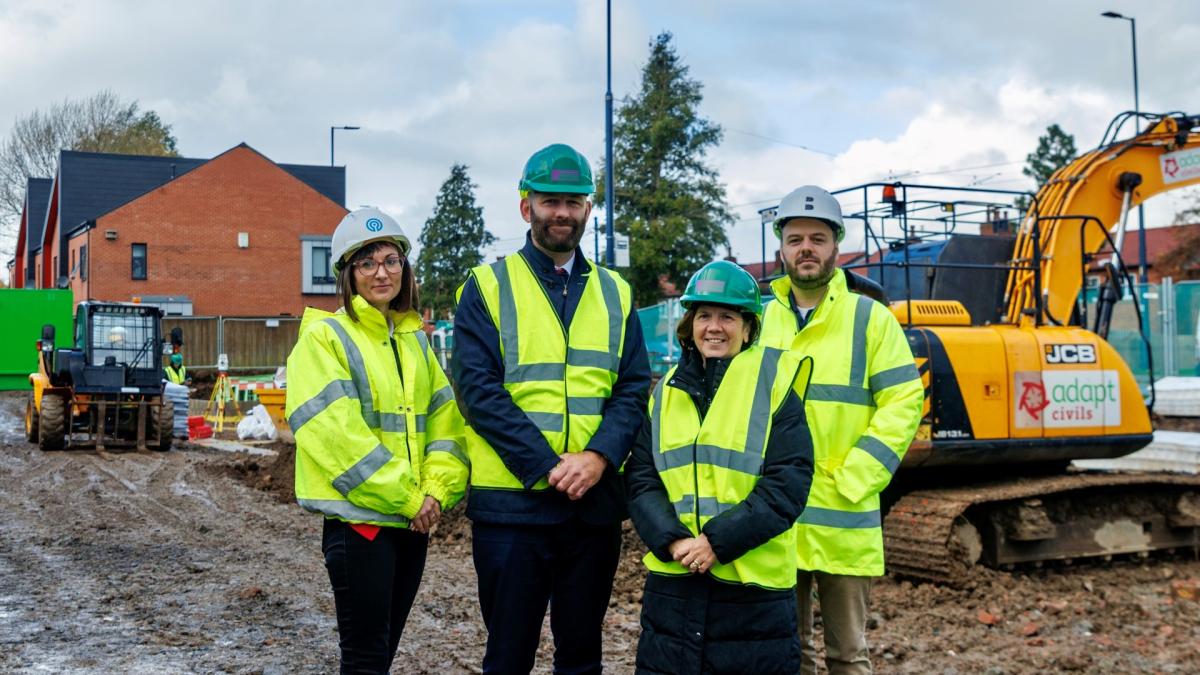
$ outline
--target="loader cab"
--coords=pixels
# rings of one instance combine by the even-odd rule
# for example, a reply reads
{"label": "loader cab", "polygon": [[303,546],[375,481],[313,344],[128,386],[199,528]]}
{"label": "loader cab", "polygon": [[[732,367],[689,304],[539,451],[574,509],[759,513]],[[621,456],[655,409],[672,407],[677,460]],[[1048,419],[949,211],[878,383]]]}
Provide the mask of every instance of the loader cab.
{"label": "loader cab", "polygon": [[105,393],[146,394],[159,391],[161,387],[160,353],[161,349],[161,311],[158,307],[138,304],[88,302],[81,302],[76,311],[73,349],[59,349],[56,361],[60,377],[69,380],[78,393]]}

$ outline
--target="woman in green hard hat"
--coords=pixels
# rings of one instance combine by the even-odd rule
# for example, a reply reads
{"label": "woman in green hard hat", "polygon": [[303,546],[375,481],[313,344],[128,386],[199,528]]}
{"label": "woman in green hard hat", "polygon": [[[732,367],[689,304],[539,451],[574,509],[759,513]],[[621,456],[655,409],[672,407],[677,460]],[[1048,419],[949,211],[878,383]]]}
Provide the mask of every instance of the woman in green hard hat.
{"label": "woman in green hard hat", "polygon": [[792,526],[804,508],[813,471],[813,453],[801,396],[807,384],[812,361],[781,350],[754,346],[762,301],[756,279],[734,263],[723,261],[708,264],[692,277],[681,300],[686,312],[675,331],[684,351],[679,363],[656,385],[650,405],[650,419],[625,466],[630,510],[636,529],[649,548],[637,662],[638,672],[707,673],[797,673],[800,660],[794,592],[796,548]]}

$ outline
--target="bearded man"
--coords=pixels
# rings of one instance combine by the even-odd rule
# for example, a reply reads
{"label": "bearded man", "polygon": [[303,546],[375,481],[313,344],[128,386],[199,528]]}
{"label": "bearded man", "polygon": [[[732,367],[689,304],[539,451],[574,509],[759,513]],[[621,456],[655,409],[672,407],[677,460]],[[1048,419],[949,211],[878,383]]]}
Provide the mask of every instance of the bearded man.
{"label": "bearded man", "polygon": [[468,426],[465,433],[471,473],[467,515],[472,521],[473,553],[482,613],[488,634],[483,666],[484,673],[529,673],[533,667],[547,605],[555,644],[554,673],[599,673],[601,669],[601,630],[619,557],[621,521],[627,516],[620,470],[646,417],[651,373],[642,333],[628,284],[616,273],[585,259],[579,244],[591,211],[592,175],[588,161],[571,147],[555,143],[530,157],[519,185],[521,217],[531,225],[524,248],[495,263],[477,266],[460,289],[454,329],[453,380]]}
{"label": "bearded man", "polygon": [[816,672],[813,632],[813,586],[821,608],[829,673],[871,673],[865,626],[871,577],[885,573],[879,493],[890,483],[916,431],[922,411],[923,387],[903,329],[886,306],[867,296],[861,280],[836,267],[838,245],[845,233],[840,205],[830,193],[814,185],[795,189],[780,204],[774,226],[786,275],[771,283],[772,297],[765,305],[759,343],[813,357],[813,373],[804,403],[814,447],[815,470],[806,508],[797,521],[798,563],[797,606],[802,651],[801,673]]}

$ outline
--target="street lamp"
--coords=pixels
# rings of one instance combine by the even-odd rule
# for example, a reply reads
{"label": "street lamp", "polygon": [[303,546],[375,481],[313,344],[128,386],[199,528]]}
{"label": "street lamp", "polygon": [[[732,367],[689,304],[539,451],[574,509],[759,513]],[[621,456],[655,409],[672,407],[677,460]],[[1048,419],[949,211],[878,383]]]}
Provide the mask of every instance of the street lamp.
{"label": "street lamp", "polygon": [[[1136,22],[1134,17],[1128,17],[1114,11],[1107,11],[1100,14],[1103,17],[1130,21],[1132,49],[1133,77],[1135,110],[1135,136],[1140,130],[1140,111],[1136,38]],[[1139,254],[1139,281],[1144,284],[1147,280],[1146,269],[1146,245],[1144,221],[1144,206],[1139,203],[1138,208],[1139,227],[1138,232]]]}
{"label": "street lamp", "polygon": [[359,130],[360,126],[330,126],[330,166],[334,166],[334,134],[335,130]]}

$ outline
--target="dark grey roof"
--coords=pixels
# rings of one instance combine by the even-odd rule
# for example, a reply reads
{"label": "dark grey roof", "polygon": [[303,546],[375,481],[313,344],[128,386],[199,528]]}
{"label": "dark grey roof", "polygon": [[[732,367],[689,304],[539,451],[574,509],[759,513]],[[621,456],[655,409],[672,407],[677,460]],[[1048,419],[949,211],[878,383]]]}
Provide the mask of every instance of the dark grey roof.
{"label": "dark grey roof", "polygon": [[50,178],[28,178],[27,185],[25,207],[27,222],[25,250],[28,255],[41,249],[42,238],[53,182]]}
{"label": "dark grey roof", "polygon": [[278,166],[331,200],[341,206],[345,207],[345,166],[338,167],[314,165],[278,164]]}
{"label": "dark grey roof", "polygon": [[189,171],[209,160],[177,157],[162,157],[71,151],[63,150],[60,155],[59,174],[59,205],[62,230],[59,234],[64,237],[88,222],[115,209]]}

